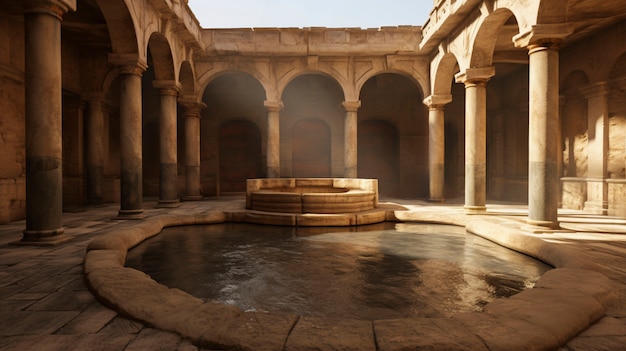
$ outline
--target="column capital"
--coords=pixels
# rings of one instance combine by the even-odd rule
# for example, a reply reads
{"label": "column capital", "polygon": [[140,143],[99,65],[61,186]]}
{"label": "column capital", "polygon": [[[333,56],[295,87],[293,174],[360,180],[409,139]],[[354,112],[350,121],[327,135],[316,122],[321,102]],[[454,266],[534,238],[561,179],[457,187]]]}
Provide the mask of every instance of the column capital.
{"label": "column capital", "polygon": [[174,80],[154,80],[152,83],[153,87],[160,90],[161,95],[163,95],[178,96],[178,92],[179,92],[181,88],[181,84],[178,82]]}
{"label": "column capital", "polygon": [[460,72],[455,75],[455,83],[473,84],[486,83],[489,79],[495,75],[495,67],[491,66],[490,67],[472,68],[465,69],[465,70]]}
{"label": "column capital", "polygon": [[452,95],[434,95],[434,94],[427,97],[423,100],[423,104],[432,109],[436,109],[441,108],[452,101]]}
{"label": "column capital", "polygon": [[206,109],[207,105],[201,102],[198,102],[194,100],[182,99],[180,101],[179,99],[179,104],[185,109],[183,113],[184,117],[193,117],[200,118],[201,116],[201,112],[205,107]]}
{"label": "column capital", "polygon": [[61,19],[64,14],[70,11],[76,11],[76,0],[27,0],[25,3],[25,14],[47,14]]}
{"label": "column capital", "polygon": [[141,76],[148,67],[147,63],[143,59],[139,57],[135,54],[109,54],[109,62],[119,68],[121,74],[128,74],[137,75]]}
{"label": "column capital", "polygon": [[345,108],[346,112],[357,112],[357,111],[361,106],[361,101],[359,100],[355,100],[353,101],[346,101],[342,102],[342,106]]}
{"label": "column capital", "polygon": [[573,32],[572,26],[568,23],[559,23],[557,24],[548,24],[534,25],[527,31],[514,36],[512,40],[515,46],[520,48],[525,47],[551,47],[558,46],[562,40]]}
{"label": "column capital", "polygon": [[599,83],[592,84],[581,88],[580,92],[584,97],[588,98],[600,96],[605,96],[609,94],[610,92],[609,84],[606,82],[597,82]]}
{"label": "column capital", "polygon": [[264,103],[264,105],[269,112],[279,112],[284,106],[283,102],[281,101],[275,101],[265,100]]}

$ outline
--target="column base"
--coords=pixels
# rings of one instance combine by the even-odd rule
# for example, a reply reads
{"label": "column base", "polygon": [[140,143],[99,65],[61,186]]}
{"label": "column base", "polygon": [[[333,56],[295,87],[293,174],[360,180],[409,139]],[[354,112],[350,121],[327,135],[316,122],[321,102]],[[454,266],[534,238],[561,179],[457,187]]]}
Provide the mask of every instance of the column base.
{"label": "column base", "polygon": [[558,222],[526,219],[526,224],[522,228],[523,230],[528,231],[532,233],[542,233],[560,231],[560,227]]}
{"label": "column base", "polygon": [[587,213],[601,215],[608,215],[608,202],[602,202],[588,201],[583,204],[585,205],[584,206],[583,211]]}
{"label": "column base", "polygon": [[464,208],[466,214],[484,214],[486,211],[486,206],[471,206],[465,205]]}
{"label": "column base", "polygon": [[199,201],[203,199],[203,196],[201,195],[186,195],[188,196],[183,196],[182,199],[184,201]]}
{"label": "column base", "polygon": [[19,245],[46,246],[51,246],[66,242],[74,238],[71,236],[64,234],[64,227],[58,229],[52,230],[24,230],[22,239],[20,241],[11,243],[15,245]]}
{"label": "column base", "polygon": [[121,210],[118,212],[118,216],[113,219],[124,220],[139,220],[145,218],[145,216],[143,212],[143,209],[139,209],[135,210]]}
{"label": "column base", "polygon": [[176,200],[158,200],[158,202],[156,206],[158,208],[175,208],[180,206],[181,205],[179,200],[178,199]]}

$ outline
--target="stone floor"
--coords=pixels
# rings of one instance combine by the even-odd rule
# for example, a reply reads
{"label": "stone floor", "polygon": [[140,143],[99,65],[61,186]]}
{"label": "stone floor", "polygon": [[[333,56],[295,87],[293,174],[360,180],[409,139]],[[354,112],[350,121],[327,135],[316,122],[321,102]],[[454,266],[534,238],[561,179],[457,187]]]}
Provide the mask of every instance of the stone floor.
{"label": "stone floor", "polygon": [[[158,330],[127,318],[99,303],[84,284],[83,261],[87,245],[102,229],[128,225],[126,221],[113,220],[119,208],[113,204],[92,208],[80,209],[64,213],[65,232],[75,237],[70,241],[54,247],[21,246],[12,244],[20,239],[25,225],[23,221],[0,226],[0,350],[203,350],[175,334]],[[614,281],[621,294],[619,303],[609,308],[603,319],[562,346],[558,351],[607,350],[626,350],[626,220],[585,214],[576,211],[562,210],[558,216],[565,231],[537,235],[545,240],[570,246],[591,258],[600,267],[600,271]],[[244,197],[226,197],[196,202],[184,203],[174,211],[191,211],[199,209],[232,210],[243,209]],[[487,216],[522,222],[526,214],[525,206],[489,203]],[[414,201],[382,198],[381,202],[395,203],[417,212],[427,209],[432,211],[432,205]],[[148,217],[168,210],[155,208],[156,201],[147,198],[143,205]],[[462,212],[462,204],[442,204],[436,209],[458,214]]]}

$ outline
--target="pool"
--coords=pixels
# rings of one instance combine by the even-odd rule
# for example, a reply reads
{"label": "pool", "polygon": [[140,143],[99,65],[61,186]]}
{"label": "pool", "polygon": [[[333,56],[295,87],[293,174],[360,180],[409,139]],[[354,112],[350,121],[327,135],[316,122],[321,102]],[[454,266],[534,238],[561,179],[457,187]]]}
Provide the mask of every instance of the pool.
{"label": "pool", "polygon": [[464,228],[447,225],[386,222],[367,226],[333,228],[303,228],[231,223],[166,228],[161,234],[142,243],[128,253],[127,266],[143,271],[162,284],[183,290],[197,297],[237,306],[244,310],[295,313],[299,315],[373,320],[412,317],[441,317],[460,312],[480,311],[487,302],[499,297],[507,297],[533,285],[540,276],[552,267],[532,258],[500,246],[480,237],[466,233]]}

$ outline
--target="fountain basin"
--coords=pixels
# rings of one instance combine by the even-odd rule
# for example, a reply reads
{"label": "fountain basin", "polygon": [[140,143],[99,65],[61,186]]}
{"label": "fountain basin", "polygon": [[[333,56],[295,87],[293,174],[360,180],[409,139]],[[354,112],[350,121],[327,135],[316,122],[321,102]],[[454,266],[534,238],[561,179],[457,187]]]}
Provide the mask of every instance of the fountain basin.
{"label": "fountain basin", "polygon": [[373,210],[378,206],[378,184],[376,179],[336,178],[267,178],[263,179],[247,179],[246,208],[255,211],[300,214],[336,214],[355,213]]}

